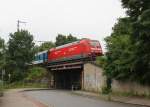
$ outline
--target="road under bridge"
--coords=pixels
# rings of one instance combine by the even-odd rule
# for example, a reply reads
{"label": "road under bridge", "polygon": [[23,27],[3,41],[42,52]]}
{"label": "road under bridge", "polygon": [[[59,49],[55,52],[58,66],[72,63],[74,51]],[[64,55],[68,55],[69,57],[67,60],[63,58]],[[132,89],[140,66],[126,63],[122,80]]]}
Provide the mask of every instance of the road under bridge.
{"label": "road under bridge", "polygon": [[128,104],[116,102],[105,101],[100,99],[84,97],[85,96],[80,96],[72,94],[70,91],[53,90],[42,90],[37,91],[28,91],[23,93],[28,96],[29,96],[33,99],[42,103],[49,107],[144,107],[146,106],[142,106],[136,105]]}

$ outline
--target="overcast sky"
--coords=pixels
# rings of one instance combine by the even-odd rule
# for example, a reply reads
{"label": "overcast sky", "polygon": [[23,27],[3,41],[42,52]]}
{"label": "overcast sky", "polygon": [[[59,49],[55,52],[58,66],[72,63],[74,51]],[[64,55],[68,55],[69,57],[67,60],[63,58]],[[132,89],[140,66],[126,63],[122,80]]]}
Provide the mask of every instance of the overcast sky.
{"label": "overcast sky", "polygon": [[39,40],[46,41],[50,40],[55,41],[55,37],[56,37],[58,33],[63,34],[68,34],[70,33],[75,36],[79,38],[89,38],[99,40],[103,46],[104,48],[104,37],[110,35],[113,25],[117,22],[117,18],[125,16],[125,13],[121,6],[120,0],[0,0],[0,36],[6,40],[7,42],[9,37],[10,36],[8,36],[10,32],[15,32],[17,27],[17,19],[28,22],[26,23],[28,24],[21,24],[21,28],[29,30],[34,36],[34,39],[38,41]]}

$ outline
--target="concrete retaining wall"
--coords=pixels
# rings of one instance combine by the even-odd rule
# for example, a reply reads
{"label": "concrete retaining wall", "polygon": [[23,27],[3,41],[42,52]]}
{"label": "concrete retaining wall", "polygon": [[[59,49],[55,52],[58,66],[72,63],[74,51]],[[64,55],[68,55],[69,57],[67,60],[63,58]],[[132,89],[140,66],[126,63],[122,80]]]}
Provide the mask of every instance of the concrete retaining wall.
{"label": "concrete retaining wall", "polygon": [[129,93],[131,93],[141,95],[150,95],[150,86],[144,86],[134,82],[122,82],[115,80],[113,80],[112,85],[112,90],[115,92],[121,92],[126,93],[124,92]]}
{"label": "concrete retaining wall", "polygon": [[[87,91],[100,92],[101,92],[102,87],[106,86],[106,78],[103,74],[103,70],[99,67],[93,64],[89,63],[85,64],[84,63],[83,79],[83,89]],[[129,93],[143,95],[150,95],[150,86],[144,86],[134,82],[123,82],[115,80],[113,80],[112,83],[112,91],[117,92],[125,93]]]}
{"label": "concrete retaining wall", "polygon": [[84,65],[84,75],[83,73],[84,77],[83,75],[84,83],[83,82],[84,87],[83,85],[84,90],[88,91],[99,92],[100,92],[102,88],[105,84],[105,80],[106,80],[104,76],[103,75],[103,70],[101,68],[89,63],[88,63]]}

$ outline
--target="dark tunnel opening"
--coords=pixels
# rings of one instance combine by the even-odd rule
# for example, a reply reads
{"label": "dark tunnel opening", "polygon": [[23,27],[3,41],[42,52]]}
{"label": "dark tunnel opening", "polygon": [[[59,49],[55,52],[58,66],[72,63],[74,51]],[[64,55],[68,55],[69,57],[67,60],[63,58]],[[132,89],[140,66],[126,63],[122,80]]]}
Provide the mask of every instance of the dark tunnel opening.
{"label": "dark tunnel opening", "polygon": [[69,70],[65,70],[55,71],[53,72],[54,78],[54,87],[57,89],[64,89],[73,90],[71,89],[76,90],[80,90],[82,85],[82,69],[73,69]]}

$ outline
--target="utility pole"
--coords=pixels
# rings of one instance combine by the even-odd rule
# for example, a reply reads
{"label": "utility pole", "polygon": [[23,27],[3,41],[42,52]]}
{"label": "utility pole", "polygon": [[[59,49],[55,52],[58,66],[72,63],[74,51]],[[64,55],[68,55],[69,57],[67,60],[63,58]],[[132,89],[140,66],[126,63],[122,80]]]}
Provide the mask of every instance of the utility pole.
{"label": "utility pole", "polygon": [[17,29],[18,33],[20,29],[20,23],[26,24],[27,22],[22,21],[18,20],[17,23]]}

